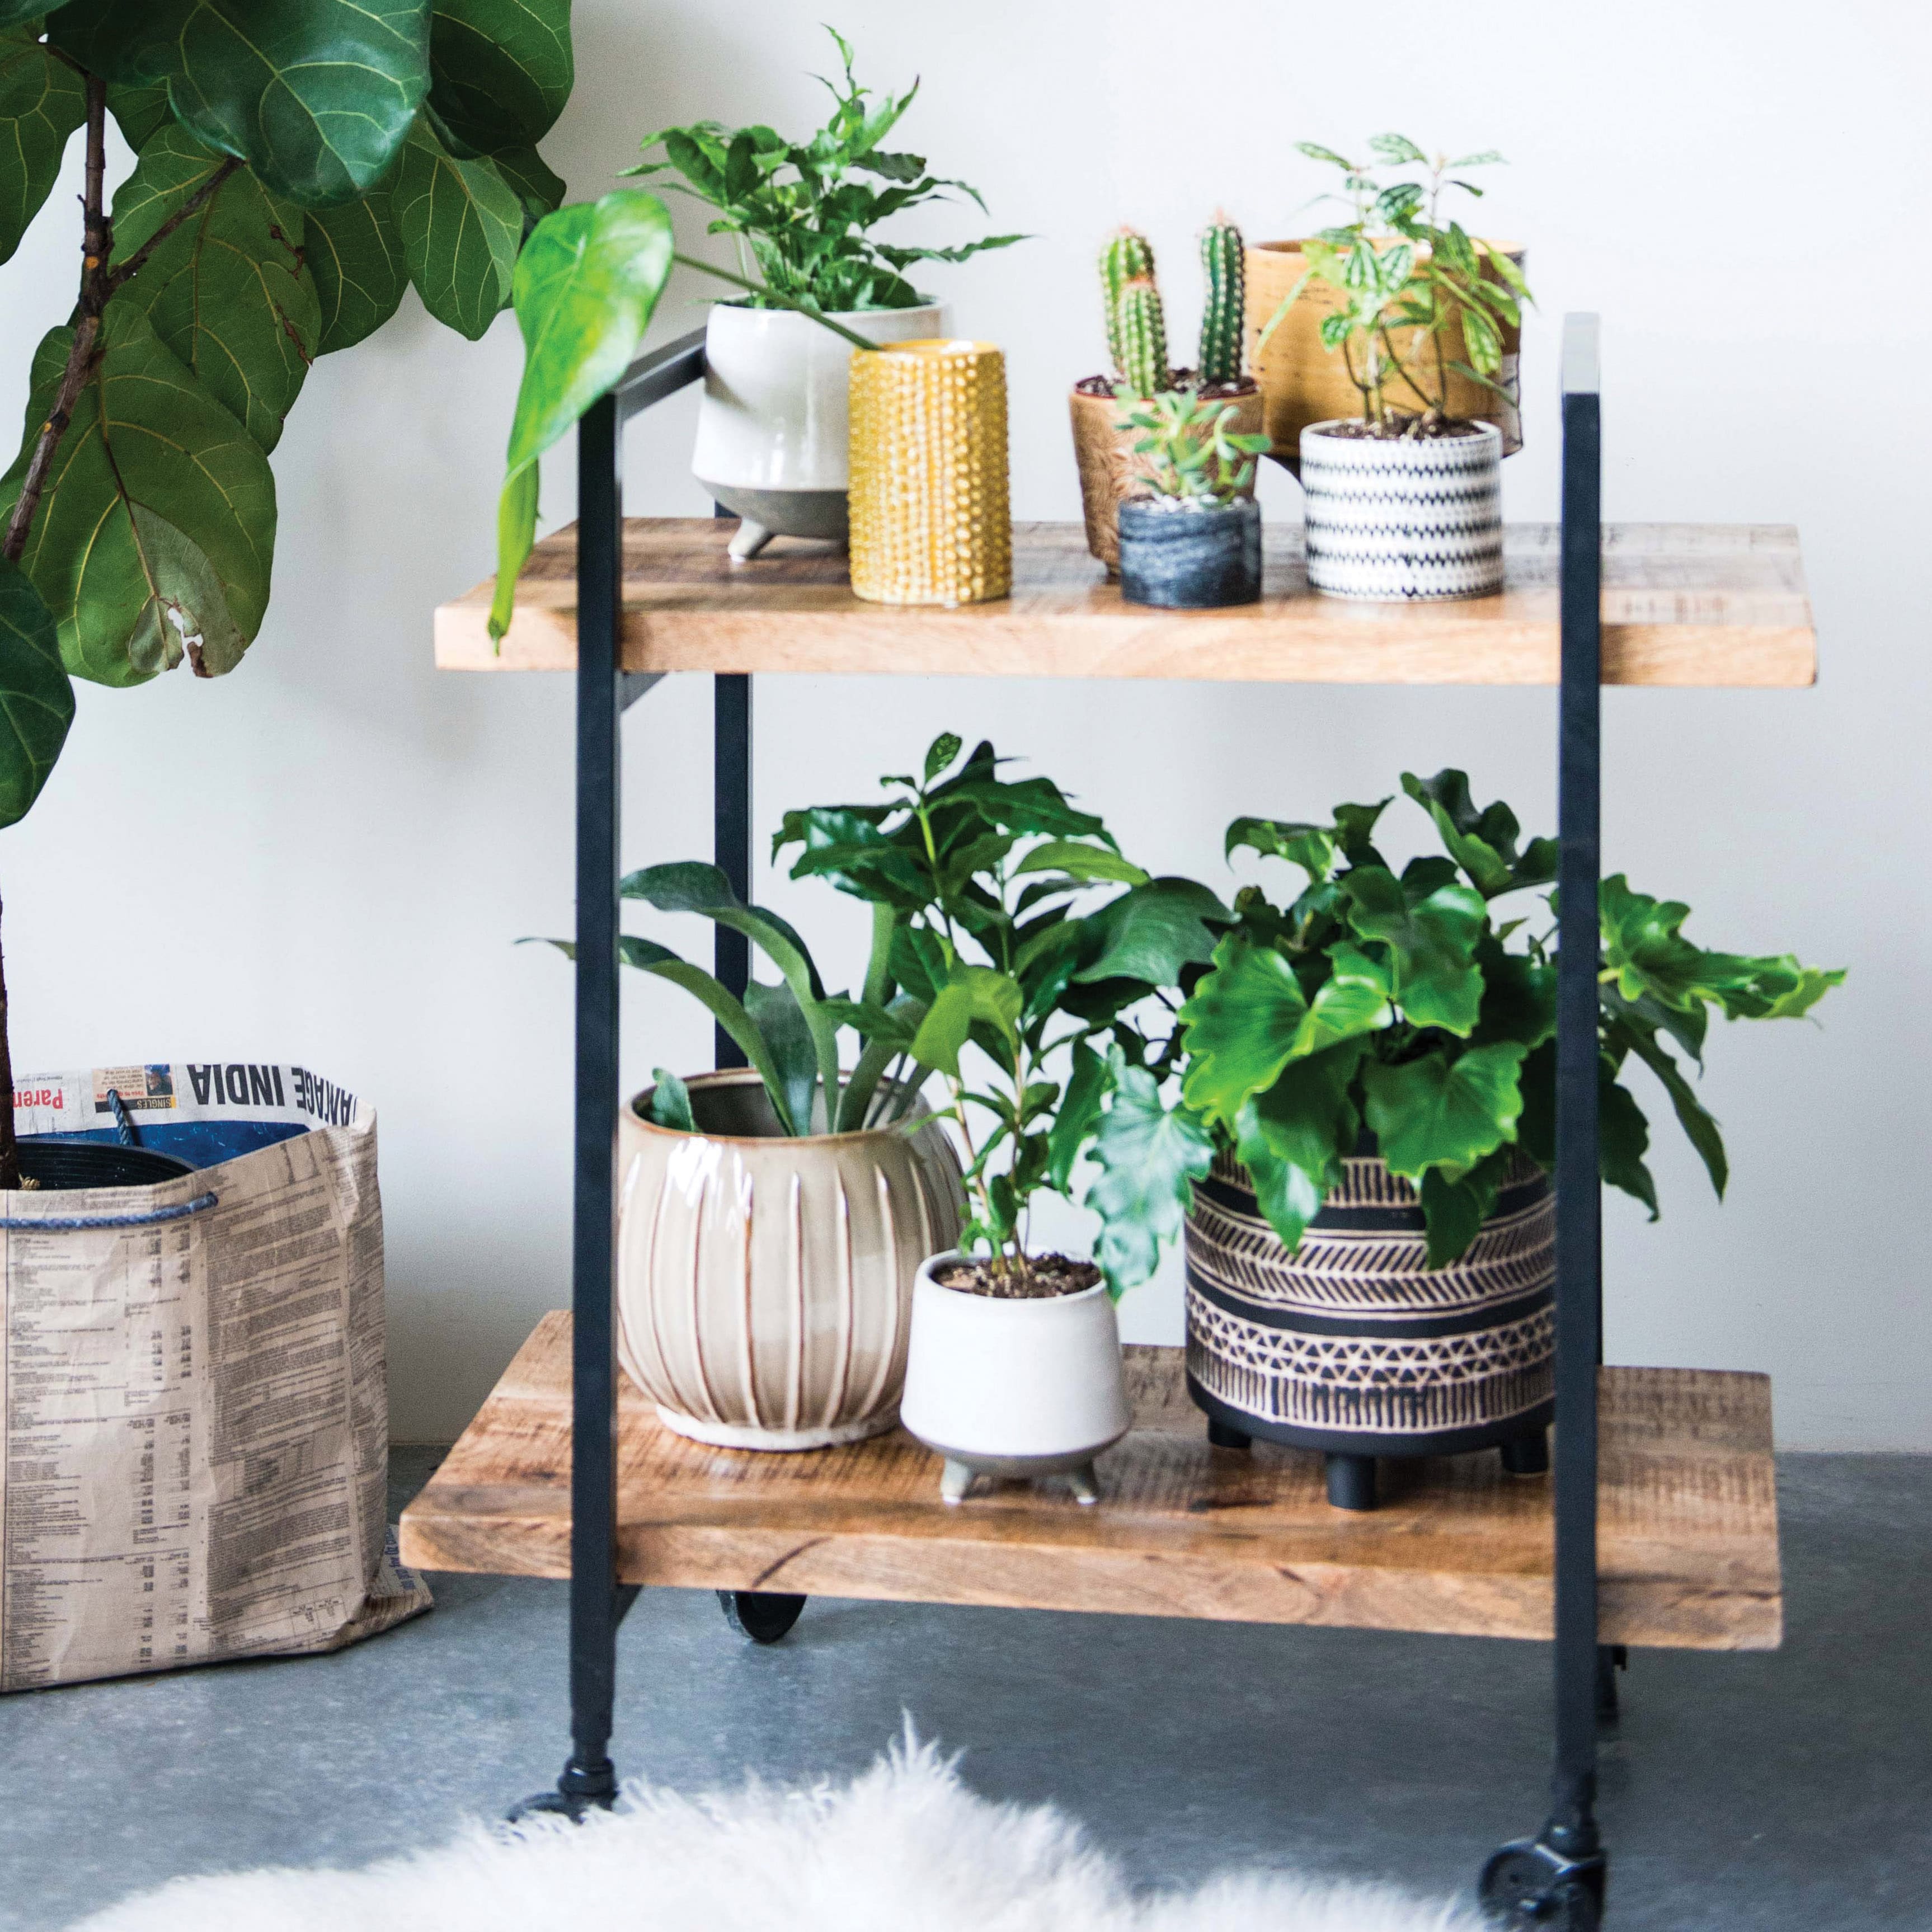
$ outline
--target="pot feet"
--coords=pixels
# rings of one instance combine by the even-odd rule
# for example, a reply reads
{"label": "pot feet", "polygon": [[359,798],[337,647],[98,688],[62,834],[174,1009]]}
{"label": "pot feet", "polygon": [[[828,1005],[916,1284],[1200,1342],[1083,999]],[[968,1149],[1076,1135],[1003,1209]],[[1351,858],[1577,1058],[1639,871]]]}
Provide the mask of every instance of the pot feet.
{"label": "pot feet", "polygon": [[1528,1477],[1546,1474],[1550,1466],[1546,1431],[1540,1428],[1531,1432],[1499,1444],[1499,1453],[1504,1469],[1511,1476]]}
{"label": "pot feet", "polygon": [[[956,1506],[968,1498],[977,1472],[968,1465],[950,1458],[944,1462],[940,1484],[941,1499],[948,1506]],[[1099,1493],[1094,1466],[1090,1461],[1066,1473],[1076,1501],[1083,1506],[1090,1506],[1098,1502]]]}
{"label": "pot feet", "polygon": [[734,563],[748,561],[757,556],[770,542],[775,532],[748,518],[743,518],[728,547],[728,554]]}
{"label": "pot feet", "polygon": [[1353,1511],[1373,1511],[1377,1507],[1376,1460],[1373,1456],[1331,1453],[1325,1456],[1327,1499],[1333,1508]]}
{"label": "pot feet", "polygon": [[1236,1450],[1247,1450],[1252,1447],[1252,1437],[1232,1426],[1210,1417],[1207,1424],[1208,1439],[1211,1447]]}

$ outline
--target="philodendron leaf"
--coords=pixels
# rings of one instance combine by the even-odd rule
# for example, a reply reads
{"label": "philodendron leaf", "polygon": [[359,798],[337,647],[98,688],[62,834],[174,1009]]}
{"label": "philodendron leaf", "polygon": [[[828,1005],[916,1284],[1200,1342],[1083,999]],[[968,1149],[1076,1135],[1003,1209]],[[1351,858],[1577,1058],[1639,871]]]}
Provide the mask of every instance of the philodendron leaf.
{"label": "philodendron leaf", "polygon": [[1360,1120],[1349,1092],[1369,1042],[1361,1036],[1289,1064],[1272,1087],[1246,1102],[1235,1119],[1236,1151],[1254,1182],[1258,1206],[1278,1237],[1291,1252],[1298,1246],[1304,1232],[1340,1174],[1340,1160],[1355,1142]]}
{"label": "philodendron leaf", "polygon": [[1432,1269],[1441,1269],[1462,1257],[1479,1233],[1483,1222],[1492,1211],[1501,1184],[1508,1169],[1511,1151],[1506,1144],[1481,1161],[1459,1180],[1449,1180],[1442,1168],[1431,1168],[1423,1174],[1419,1192],[1425,1221],[1426,1264]]}
{"label": "philodendron leaf", "polygon": [[446,127],[472,154],[497,154],[505,148],[535,143],[550,130],[569,97],[574,79],[569,0],[431,0],[430,100]]}
{"label": "philodendron leaf", "polygon": [[1478,1019],[1484,982],[1474,954],[1487,923],[1484,901],[1469,888],[1453,884],[1438,886],[1412,907],[1400,881],[1380,866],[1358,866],[1341,881],[1350,901],[1348,921],[1358,935],[1389,946],[1395,966],[1395,996],[1405,1016],[1419,1026],[1434,1026],[1466,1036]]}
{"label": "philodendron leaf", "polygon": [[369,191],[386,171],[415,118],[429,83],[429,0],[70,0],[50,18],[50,37],[90,71],[125,86],[167,85],[174,115],[212,148],[244,158],[268,188],[305,207],[337,205]]}
{"label": "philodendron leaf", "polygon": [[69,674],[62,664],[56,622],[24,571],[11,560],[0,556],[0,827],[18,822],[33,805],[60,754],[75,709]]}
{"label": "philodendron leaf", "polygon": [[[264,452],[272,452],[317,350],[322,319],[316,286],[304,260],[304,222],[301,211],[271,195],[247,169],[232,172],[209,197],[156,248],[121,298],[145,310],[159,338],[194,370],[208,392],[239,418]],[[223,160],[181,125],[166,125],[142,149],[134,172],[116,192],[112,208],[116,262],[126,260],[215,176]]]}
{"label": "philodendron leaf", "polygon": [[82,76],[46,46],[25,37],[0,33],[0,264],[10,259],[55,182],[70,134],[86,118],[86,90]]}
{"label": "philodendron leaf", "polygon": [[1659,1214],[1654,1180],[1642,1158],[1648,1146],[1648,1126],[1639,1104],[1628,1090],[1615,1081],[1606,1065],[1600,1064],[1599,1116],[1599,1166],[1602,1180],[1633,1196],[1648,1208],[1653,1222]]}
{"label": "philodendron leaf", "polygon": [[481,338],[497,314],[510,303],[524,224],[523,209],[515,193],[488,159],[460,160],[448,152],[424,119],[418,119],[404,144],[390,196],[411,280],[431,315],[472,340]]}
{"label": "philodendron leaf", "polygon": [[1316,1054],[1339,1042],[1386,1028],[1394,1022],[1391,978],[1388,966],[1343,941],[1330,948],[1330,976],[1316,989],[1296,1030],[1290,1048],[1292,1059]]}
{"label": "philodendron leaf", "polygon": [[1556,877],[1557,850],[1554,840],[1536,838],[1520,854],[1516,846],[1521,830],[1512,810],[1500,800],[1480,811],[1474,807],[1465,772],[1447,768],[1426,781],[1405,772],[1401,778],[1405,792],[1430,812],[1450,854],[1486,899],[1518,888],[1550,884]]}
{"label": "philodendron leaf", "polygon": [[1144,1069],[1128,1065],[1116,1047],[1109,1058],[1114,1090],[1094,1144],[1094,1156],[1102,1170],[1085,1196],[1084,1204],[1099,1215],[1102,1224],[1094,1252],[1114,1294],[1148,1280],[1154,1272],[1162,1245],[1179,1232],[1192,1202],[1193,1182],[1205,1178],[1212,1165],[1214,1143],[1207,1122],[1184,1103],[1165,1108],[1154,1077]]}
{"label": "philodendron leaf", "polygon": [[[110,686],[135,684],[180,662],[185,650],[202,675],[230,670],[256,633],[268,600],[276,520],[274,482],[260,446],[158,338],[140,308],[117,298],[104,314],[99,357],[56,452],[21,562],[58,623],[63,658],[71,672]],[[67,361],[73,334],[64,327],[50,332],[35,355],[22,451],[0,483],[0,516],[10,509]]]}
{"label": "philodendron leaf", "polygon": [[1514,1138],[1522,1105],[1517,1074],[1526,1050],[1515,1042],[1502,1042],[1462,1052],[1453,1060],[1438,1051],[1393,1066],[1370,1061],[1363,1070],[1366,1118],[1390,1171],[1415,1180],[1430,1167],[1442,1167],[1450,1180],[1459,1179],[1497,1148]]}
{"label": "philodendron leaf", "polygon": [[1110,902],[1084,923],[1099,944],[1098,955],[1072,976],[1082,983],[1124,978],[1162,988],[1177,986],[1184,967],[1208,963],[1214,956],[1218,932],[1231,922],[1232,915],[1211,891],[1189,879],[1157,878]]}
{"label": "philodendron leaf", "polygon": [[390,195],[381,188],[358,200],[308,214],[305,222],[305,260],[315,285],[321,322],[316,353],[326,355],[352,346],[368,337],[394,314],[408,284],[408,268]]}
{"label": "philodendron leaf", "polygon": [[1271,1086],[1288,1063],[1308,1004],[1290,963],[1277,949],[1255,943],[1238,932],[1224,937],[1214,950],[1212,970],[1201,980],[1179,1014],[1187,1058],[1184,1092],[1187,1105],[1232,1131],[1241,1109],[1252,1096]]}
{"label": "philodendron leaf", "polygon": [[506,480],[500,504],[498,575],[488,627],[493,639],[501,640],[512,616],[516,576],[533,544],[537,506],[537,460],[620,376],[635,354],[670,269],[673,238],[670,218],[658,198],[640,190],[617,190],[595,202],[564,208],[538,223],[515,263],[514,303],[526,346],[526,361],[508,444]]}

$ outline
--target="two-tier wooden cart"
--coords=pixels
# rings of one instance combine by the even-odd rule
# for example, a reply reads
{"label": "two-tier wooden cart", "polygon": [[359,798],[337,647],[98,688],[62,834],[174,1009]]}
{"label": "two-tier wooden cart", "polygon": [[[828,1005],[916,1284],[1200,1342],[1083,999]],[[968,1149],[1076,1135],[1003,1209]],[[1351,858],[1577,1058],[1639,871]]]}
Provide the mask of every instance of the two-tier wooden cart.
{"label": "two-tier wooden cart", "polygon": [[[807,1594],[1554,1639],[1556,1743],[1552,1804],[1542,1831],[1489,1860],[1482,1894],[1504,1915],[1569,1928],[1598,1922],[1606,1864],[1594,1816],[1596,1738],[1614,1646],[1769,1648],[1780,1641],[1781,1607],[1768,1381],[1741,1373],[1601,1366],[1597,1010],[1600,685],[1803,686],[1814,680],[1815,646],[1795,533],[1784,528],[1602,525],[1596,319],[1570,316],[1564,334],[1562,523],[1511,530],[1505,592],[1483,601],[1420,607],[1356,606],[1312,596],[1285,532],[1272,532],[1266,596],[1255,607],[1181,614],[1126,605],[1088,556],[1077,525],[1020,525],[1011,598],[956,610],[894,608],[854,600],[840,558],[773,556],[734,568],[717,521],[622,519],[620,436],[627,418],[703,374],[700,335],[642,358],[579,430],[580,522],[537,547],[500,656],[486,636],[488,584],[436,613],[436,662],[452,670],[575,670],[578,680],[577,1009],[573,1310],[545,1317],[402,1524],[404,1558],[429,1568],[571,1578],[572,1754],[547,1809],[610,1803],[616,1629],[644,1585],[711,1587],[746,1634],[771,1641],[789,1628]],[[1318,1455],[1271,1445],[1215,1448],[1184,1393],[1178,1349],[1130,1350],[1136,1427],[1101,1463],[1099,1507],[1012,1486],[957,1509],[940,1503],[935,1460],[904,1434],[795,1457],[712,1450],[668,1432],[616,1372],[613,1346],[620,716],[664,674],[692,670],[715,676],[717,861],[748,897],[752,676],[790,672],[1559,686],[1560,982],[1556,1449],[1550,1477],[1510,1478],[1492,1455],[1390,1466],[1384,1507],[1362,1516],[1327,1506]],[[719,934],[719,974],[742,989],[748,968],[742,938]]]}

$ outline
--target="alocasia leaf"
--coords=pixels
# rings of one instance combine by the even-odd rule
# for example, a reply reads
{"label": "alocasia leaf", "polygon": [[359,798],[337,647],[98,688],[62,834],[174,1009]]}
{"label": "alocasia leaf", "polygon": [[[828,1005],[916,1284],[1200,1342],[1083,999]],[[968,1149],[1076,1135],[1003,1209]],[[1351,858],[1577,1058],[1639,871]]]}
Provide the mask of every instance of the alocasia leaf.
{"label": "alocasia leaf", "polygon": [[526,346],[526,362],[512,428],[499,514],[498,578],[488,627],[493,639],[500,640],[510,622],[516,576],[533,544],[537,506],[537,459],[619,380],[636,353],[670,268],[673,238],[670,218],[658,199],[641,190],[617,190],[596,202],[562,208],[538,224],[515,262],[514,304]]}
{"label": "alocasia leaf", "polygon": [[1506,1041],[1462,1052],[1453,1060],[1440,1051],[1394,1066],[1370,1062],[1363,1070],[1366,1118],[1390,1171],[1416,1180],[1430,1167],[1443,1167],[1448,1179],[1459,1179],[1484,1156],[1514,1137],[1522,1104],[1517,1077],[1525,1049]]}
{"label": "alocasia leaf", "polygon": [[49,17],[49,36],[89,70],[126,86],[166,85],[174,116],[212,148],[244,159],[268,188],[305,207],[337,205],[367,193],[386,172],[415,119],[429,84],[429,0],[70,0]]}
{"label": "alocasia leaf", "polygon": [[[114,300],[104,315],[99,358],[57,450],[21,562],[58,623],[63,658],[71,672],[111,686],[137,683],[179,662],[186,650],[204,675],[230,670],[256,633],[268,601],[276,517],[274,479],[259,446],[157,337],[142,310],[125,300]],[[0,484],[0,516],[10,508],[68,358],[73,334],[64,327],[50,332],[35,355],[22,450]]]}
{"label": "alocasia leaf", "polygon": [[23,817],[34,803],[60,754],[74,712],[74,698],[68,672],[62,662],[56,621],[23,570],[10,560],[0,556],[0,826],[12,825]]}
{"label": "alocasia leaf", "polygon": [[1483,974],[1475,960],[1476,945],[1488,927],[1486,904],[1478,894],[1462,885],[1442,885],[1412,907],[1401,883],[1382,867],[1358,866],[1341,880],[1350,901],[1348,921],[1359,936],[1388,945],[1395,964],[1395,996],[1405,1016],[1414,1023],[1467,1036],[1478,1023],[1483,991]]}
{"label": "alocasia leaf", "polygon": [[1146,1070],[1127,1065],[1116,1048],[1110,1061],[1114,1090],[1095,1142],[1094,1156],[1102,1171],[1086,1195],[1084,1204],[1099,1215],[1102,1224],[1094,1253],[1114,1294],[1146,1280],[1154,1273],[1162,1245],[1179,1232],[1192,1199],[1192,1183],[1207,1176],[1213,1162],[1214,1140],[1205,1120],[1184,1104],[1163,1107],[1156,1082]]}
{"label": "alocasia leaf", "polygon": [[[199,208],[160,243],[122,296],[146,311],[159,338],[193,370],[207,391],[240,419],[264,452],[272,452],[317,350],[322,319],[316,285],[304,261],[304,221],[301,211],[271,195],[247,169],[231,172]],[[125,261],[218,172],[223,160],[180,125],[170,124],[152,137],[113,198],[114,260]]]}
{"label": "alocasia leaf", "polygon": [[516,194],[488,159],[460,159],[448,152],[425,122],[418,119],[404,144],[391,194],[392,208],[411,280],[430,314],[472,340],[479,339],[499,313],[510,303],[524,226],[523,209]]}
{"label": "alocasia leaf", "polygon": [[305,222],[305,260],[316,289],[320,319],[317,353],[329,354],[351,346],[368,337],[395,313],[410,279],[402,241],[388,193],[381,188],[359,200],[308,214]]}
{"label": "alocasia leaf", "polygon": [[1188,1106],[1232,1130],[1240,1110],[1251,1096],[1271,1086],[1287,1064],[1308,1004],[1292,965],[1278,949],[1257,945],[1238,932],[1226,935],[1214,949],[1212,970],[1201,979],[1179,1015],[1188,1060],[1183,1090]]}
{"label": "alocasia leaf", "polygon": [[431,0],[430,100],[446,128],[472,154],[495,154],[508,148],[534,144],[550,130],[569,97],[574,76],[570,28],[570,0]]}
{"label": "alocasia leaf", "polygon": [[1273,1086],[1245,1103],[1234,1120],[1235,1149],[1255,1184],[1258,1204],[1279,1238],[1292,1252],[1339,1176],[1340,1158],[1354,1145],[1360,1124],[1350,1091],[1369,1042],[1359,1036],[1288,1065]]}
{"label": "alocasia leaf", "polygon": [[57,178],[69,137],[86,118],[85,82],[74,68],[36,40],[0,31],[0,264],[10,258]]}

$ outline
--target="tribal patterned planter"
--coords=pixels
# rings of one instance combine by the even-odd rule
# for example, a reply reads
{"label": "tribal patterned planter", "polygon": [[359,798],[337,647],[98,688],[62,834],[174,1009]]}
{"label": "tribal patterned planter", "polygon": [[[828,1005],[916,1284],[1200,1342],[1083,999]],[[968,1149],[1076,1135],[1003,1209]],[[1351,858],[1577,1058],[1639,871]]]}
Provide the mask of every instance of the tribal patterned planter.
{"label": "tribal patterned planter", "polygon": [[1330,595],[1373,601],[1417,601],[1475,598],[1499,592],[1504,580],[1500,476],[1503,438],[1491,424],[1472,424],[1467,435],[1412,440],[1339,434],[1342,424],[1315,424],[1301,432],[1301,478],[1306,495],[1306,558],[1310,586]]}
{"label": "tribal patterned planter", "polygon": [[1254,1435],[1329,1453],[1330,1498],[1348,1507],[1372,1507],[1374,1457],[1439,1455],[1499,1445],[1510,1468],[1531,1474],[1546,1466],[1544,1432],[1553,1412],[1555,1200],[1547,1176],[1518,1155],[1490,1216],[1462,1258],[1441,1270],[1426,1268],[1424,1220],[1416,1191],[1372,1153],[1358,1150],[1292,1257],[1259,1213],[1246,1170],[1225,1155],[1196,1190],[1186,1232],[1187,1374],[1191,1394],[1208,1415],[1214,1440],[1232,1444]]}

